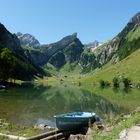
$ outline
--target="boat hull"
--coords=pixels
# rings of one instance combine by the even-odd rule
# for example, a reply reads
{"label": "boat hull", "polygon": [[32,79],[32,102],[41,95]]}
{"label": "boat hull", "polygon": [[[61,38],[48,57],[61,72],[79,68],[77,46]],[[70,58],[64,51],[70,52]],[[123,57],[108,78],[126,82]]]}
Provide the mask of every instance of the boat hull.
{"label": "boat hull", "polygon": [[56,119],[56,125],[58,129],[63,130],[68,130],[81,129],[85,127],[89,127],[90,125],[91,124],[95,122],[95,116],[87,117],[77,117],[79,118],[73,117],[61,117],[57,116],[55,117]]}

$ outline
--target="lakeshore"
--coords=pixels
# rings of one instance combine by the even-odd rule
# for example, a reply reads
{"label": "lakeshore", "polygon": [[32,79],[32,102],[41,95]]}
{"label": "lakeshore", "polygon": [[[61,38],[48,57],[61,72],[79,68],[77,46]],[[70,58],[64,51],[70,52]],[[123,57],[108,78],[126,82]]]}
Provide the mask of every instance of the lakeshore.
{"label": "lakeshore", "polygon": [[[78,85],[78,81],[73,83],[72,84],[73,78],[70,79],[66,78],[62,81],[59,80],[53,77],[39,81],[30,82],[35,84],[28,84],[30,85],[22,84],[26,87],[13,88],[4,90],[0,92],[0,101],[1,105],[0,111],[1,109],[1,115],[3,119],[8,118],[6,119],[10,124],[12,123],[14,127],[9,127],[0,131],[6,134],[7,130],[11,134],[22,136],[31,136],[42,133],[43,131],[33,129],[35,124],[39,118],[47,119],[53,121],[53,115],[60,114],[69,112],[80,111],[95,111],[104,121],[104,126],[111,125],[118,125],[115,121],[120,119],[124,115],[134,110],[139,106],[140,95],[138,89],[133,89],[127,90],[119,89],[115,90],[111,87],[107,88],[100,88],[99,86],[95,87],[95,85]],[[95,129],[91,132],[95,135],[94,133]],[[63,106],[65,107],[62,113]],[[134,124],[136,124],[134,119]],[[60,102],[58,106],[59,100]],[[114,133],[114,131],[111,132]]]}

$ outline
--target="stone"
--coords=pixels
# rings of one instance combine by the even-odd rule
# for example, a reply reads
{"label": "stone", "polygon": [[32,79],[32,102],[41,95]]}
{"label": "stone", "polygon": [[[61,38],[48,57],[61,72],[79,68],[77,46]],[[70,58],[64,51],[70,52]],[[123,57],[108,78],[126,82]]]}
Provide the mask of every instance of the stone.
{"label": "stone", "polygon": [[120,139],[118,140],[140,140],[140,126],[134,126],[132,127],[128,130],[129,131],[123,130],[120,134]]}
{"label": "stone", "polygon": [[70,135],[68,139],[69,140],[88,140],[88,137],[86,135],[78,134],[76,135]]}
{"label": "stone", "polygon": [[125,130],[123,130],[119,135],[120,140],[125,140],[125,139],[127,135],[127,131]]}

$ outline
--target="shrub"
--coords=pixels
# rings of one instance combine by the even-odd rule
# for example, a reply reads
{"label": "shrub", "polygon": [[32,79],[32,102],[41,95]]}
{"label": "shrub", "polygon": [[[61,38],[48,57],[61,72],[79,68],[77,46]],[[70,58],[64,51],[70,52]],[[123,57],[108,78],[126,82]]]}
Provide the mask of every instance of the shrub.
{"label": "shrub", "polygon": [[140,88],[140,83],[137,83],[136,86],[139,90]]}
{"label": "shrub", "polygon": [[122,81],[124,85],[125,89],[126,88],[130,87],[131,83],[131,82],[132,81],[127,78],[123,78]]}
{"label": "shrub", "polygon": [[100,83],[100,87],[104,87],[105,85],[105,84],[104,80],[100,80],[99,83]]}
{"label": "shrub", "polygon": [[119,81],[118,77],[114,77],[112,81],[113,85],[113,87],[119,87]]}
{"label": "shrub", "polygon": [[81,86],[81,82],[78,82],[78,86]]}
{"label": "shrub", "polygon": [[129,88],[132,84],[131,85],[131,80],[126,77],[122,76],[118,76],[120,77],[114,77],[112,81],[113,87],[120,87]]}
{"label": "shrub", "polygon": [[107,81],[105,81],[101,79],[99,82],[100,83],[100,87],[105,87],[110,86],[110,83]]}

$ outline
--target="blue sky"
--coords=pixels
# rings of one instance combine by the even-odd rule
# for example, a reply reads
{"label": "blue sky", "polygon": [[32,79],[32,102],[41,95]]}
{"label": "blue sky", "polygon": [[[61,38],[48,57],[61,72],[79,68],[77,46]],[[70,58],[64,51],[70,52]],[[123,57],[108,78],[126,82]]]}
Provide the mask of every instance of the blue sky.
{"label": "blue sky", "polygon": [[39,40],[41,44],[47,43],[51,43],[59,40],[63,37],[72,33],[77,32],[80,40],[84,43],[93,42],[91,41],[98,40],[104,42],[112,38],[122,30],[122,29],[133,15],[140,11],[140,0],[81,0],[0,0],[0,22],[5,25],[8,30],[13,33],[19,32],[25,33],[29,33],[35,36]]}

